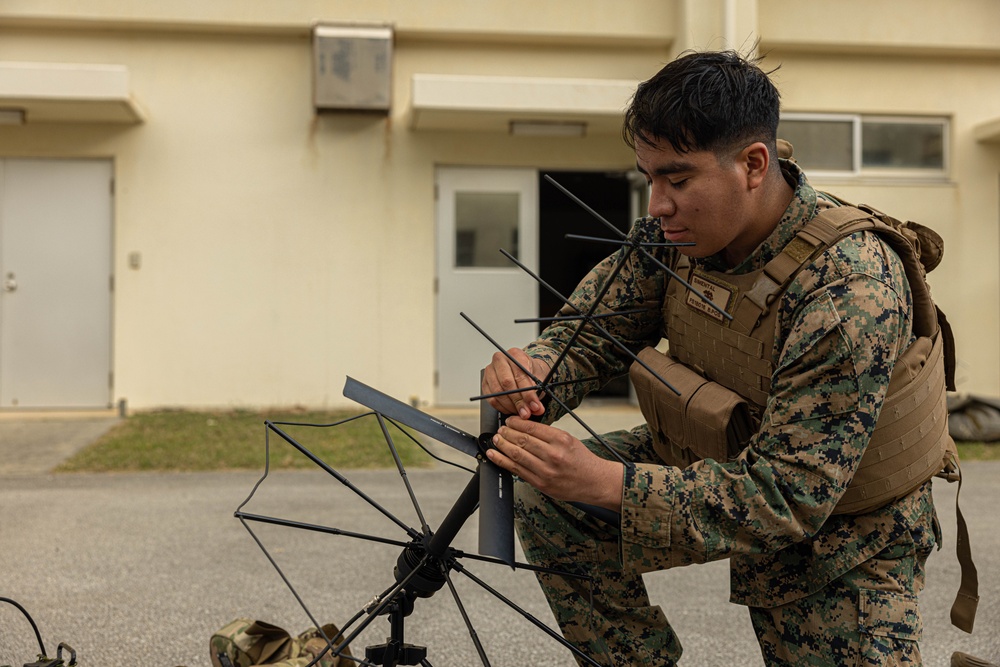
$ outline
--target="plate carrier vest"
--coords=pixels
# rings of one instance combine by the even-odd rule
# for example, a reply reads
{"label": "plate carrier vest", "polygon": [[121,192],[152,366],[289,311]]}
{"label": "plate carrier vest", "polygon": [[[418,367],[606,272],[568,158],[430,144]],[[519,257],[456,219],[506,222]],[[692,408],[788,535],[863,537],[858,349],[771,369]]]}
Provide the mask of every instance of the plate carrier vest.
{"label": "plate carrier vest", "polygon": [[[960,482],[957,451],[947,428],[946,390],[954,390],[954,340],[945,316],[933,303],[924,274],[937,266],[943,253],[943,241],[935,232],[914,222],[902,223],[870,207],[838,206],[820,199],[818,213],[763,269],[739,275],[696,269],[685,256],[678,254],[673,269],[718,307],[708,304],[676,280],[669,281],[663,307],[669,346],[668,355],[647,347],[629,370],[642,412],[649,426],[656,452],[666,464],[683,467],[706,457],[722,462],[733,461],[759,427],[776,365],[773,352],[779,299],[802,268],[843,238],[859,231],[873,231],[900,256],[912,294],[914,343],[897,359],[880,416],[857,470],[833,514],[864,514],[902,498],[936,475]],[[967,532],[959,510],[958,552],[963,571],[962,586],[952,612],[952,623],[971,633],[978,596],[977,576],[969,554]]]}

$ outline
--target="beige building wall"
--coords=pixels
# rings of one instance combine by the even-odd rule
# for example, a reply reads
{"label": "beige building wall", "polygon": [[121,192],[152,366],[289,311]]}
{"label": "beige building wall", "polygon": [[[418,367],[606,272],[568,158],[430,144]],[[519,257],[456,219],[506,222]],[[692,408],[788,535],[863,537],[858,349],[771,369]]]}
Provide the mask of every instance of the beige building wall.
{"label": "beige building wall", "polygon": [[[115,162],[114,398],[132,406],[341,406],[344,377],[350,374],[391,394],[427,402],[434,399],[435,166],[446,165],[503,166],[574,170],[627,170],[635,160],[603,115],[583,139],[511,137],[484,112],[466,114],[474,129],[414,129],[411,83],[416,74],[637,81],[649,77],[682,48],[714,48],[751,43],[756,33],[781,67],[777,77],[788,110],[937,114],[951,116],[953,166],[948,181],[928,183],[858,181],[820,182],[821,187],[936,227],[946,238],[946,261],[933,276],[934,292],[960,335],[962,390],[1000,392],[1000,241],[997,236],[1000,147],[975,141],[974,128],[1000,116],[1000,50],[989,42],[998,27],[988,1],[963,3],[942,22],[900,26],[891,3],[859,2],[852,13],[836,3],[662,0],[482,3],[449,1],[157,2],[153,0],[3,0],[0,4],[0,63],[112,64],[127,67],[130,95],[143,122],[81,122],[73,119],[0,127],[0,157],[107,157]],[[396,29],[391,114],[313,113],[310,30],[316,21],[391,24]],[[884,26],[859,34],[845,23]]]}
{"label": "beige building wall", "polygon": [[1000,393],[1000,143],[978,141],[979,129],[1000,117],[1000,13],[990,0],[968,0],[944,5],[926,0],[908,3],[902,13],[897,2],[841,2],[833,12],[827,3],[800,3],[781,0],[760,1],[762,46],[781,67],[774,77],[783,95],[783,111],[849,113],[948,117],[950,121],[950,171],[945,179],[813,179],[814,184],[852,201],[871,204],[899,218],[916,220],[937,230],[945,240],[944,261],[929,277],[934,297],[951,322],[956,335],[958,352],[957,384],[960,392]]}
{"label": "beige building wall", "polygon": [[[434,174],[435,165],[489,165],[576,169],[623,169],[633,161],[613,131],[576,140],[512,137],[500,132],[415,131],[410,127],[410,82],[415,73],[626,79],[641,80],[669,58],[670,3],[638,2],[629,12],[602,2],[575,3],[571,13],[544,3],[503,3],[504,11],[484,14],[478,3],[427,2],[204,3],[130,2],[6,2],[0,6],[0,62],[114,64],[127,66],[132,96],[145,118],[140,124],[36,123],[0,128],[0,152],[3,156],[110,157],[117,177],[115,206],[114,395],[136,409],[160,406],[339,405],[345,376],[353,375],[391,394],[428,401],[434,397],[435,223]],[[312,107],[311,28],[316,20],[392,23],[396,28],[391,115],[348,113],[315,114]]]}

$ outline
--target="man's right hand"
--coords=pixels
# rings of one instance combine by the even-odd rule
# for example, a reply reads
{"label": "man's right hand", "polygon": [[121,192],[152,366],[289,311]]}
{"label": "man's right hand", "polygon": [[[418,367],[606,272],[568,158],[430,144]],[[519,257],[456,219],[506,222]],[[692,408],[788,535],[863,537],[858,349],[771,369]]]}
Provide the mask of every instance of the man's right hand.
{"label": "man's right hand", "polygon": [[[525,391],[499,396],[488,399],[489,404],[501,414],[517,415],[524,419],[529,419],[533,416],[539,416],[545,412],[541,397],[535,389],[537,383],[501,352],[496,352],[493,356],[491,364],[484,370],[482,382],[482,394],[490,394],[519,389],[526,389]],[[528,356],[521,348],[508,349],[508,354],[540,380],[544,380],[551,369],[545,362]]]}

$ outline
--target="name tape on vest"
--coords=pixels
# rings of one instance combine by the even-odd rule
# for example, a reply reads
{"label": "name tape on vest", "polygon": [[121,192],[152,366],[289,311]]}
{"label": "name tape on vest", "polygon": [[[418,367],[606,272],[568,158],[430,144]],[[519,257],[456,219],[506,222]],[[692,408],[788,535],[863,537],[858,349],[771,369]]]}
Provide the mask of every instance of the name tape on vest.
{"label": "name tape on vest", "polygon": [[[734,296],[736,292],[736,288],[721,281],[710,278],[700,272],[696,271],[690,278],[690,283],[710,301],[723,310],[729,311]],[[694,293],[689,290],[686,297],[687,306],[713,318],[720,322],[724,322],[724,317],[720,310],[712,307]]]}

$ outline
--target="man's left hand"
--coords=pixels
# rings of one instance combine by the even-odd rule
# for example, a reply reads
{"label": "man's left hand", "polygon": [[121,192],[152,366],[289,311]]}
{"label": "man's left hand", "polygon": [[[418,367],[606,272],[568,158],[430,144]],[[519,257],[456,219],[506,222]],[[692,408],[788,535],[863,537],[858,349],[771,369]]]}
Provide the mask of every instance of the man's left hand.
{"label": "man's left hand", "polygon": [[600,458],[588,449],[581,441],[565,431],[551,426],[515,417],[509,417],[492,441],[497,449],[488,451],[487,455],[492,462],[522,479],[547,495],[558,500],[583,502],[620,512],[623,486],[623,467],[621,463]]}

